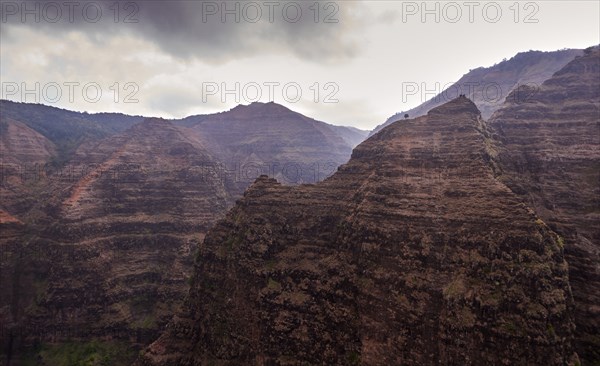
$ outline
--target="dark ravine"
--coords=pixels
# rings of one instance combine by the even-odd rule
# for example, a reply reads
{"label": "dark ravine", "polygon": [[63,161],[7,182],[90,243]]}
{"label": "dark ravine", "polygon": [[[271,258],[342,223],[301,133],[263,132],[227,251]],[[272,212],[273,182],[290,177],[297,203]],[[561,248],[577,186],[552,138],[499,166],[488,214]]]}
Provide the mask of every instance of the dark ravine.
{"label": "dark ravine", "polygon": [[292,187],[280,185],[276,180],[261,176],[247,191],[243,199],[212,229],[200,247],[189,295],[163,335],[146,350],[137,365],[243,365],[359,364],[370,365],[433,364],[464,365],[499,364],[522,365],[563,365],[577,360],[573,346],[574,326],[571,314],[573,303],[568,280],[568,269],[559,237],[505,185],[497,179],[496,151],[476,105],[463,96],[429,112],[426,116],[393,124],[355,148],[350,162],[322,183]]}
{"label": "dark ravine", "polygon": [[522,197],[551,228],[561,235],[564,241],[566,259],[569,264],[569,277],[575,301],[575,321],[577,328],[577,350],[582,359],[592,365],[600,364],[600,51],[597,47],[567,65],[535,91],[520,90],[514,93],[531,93],[531,98],[525,102],[514,95],[509,96],[504,107],[495,113],[490,120],[490,125],[498,142],[498,160],[502,170],[501,180]]}

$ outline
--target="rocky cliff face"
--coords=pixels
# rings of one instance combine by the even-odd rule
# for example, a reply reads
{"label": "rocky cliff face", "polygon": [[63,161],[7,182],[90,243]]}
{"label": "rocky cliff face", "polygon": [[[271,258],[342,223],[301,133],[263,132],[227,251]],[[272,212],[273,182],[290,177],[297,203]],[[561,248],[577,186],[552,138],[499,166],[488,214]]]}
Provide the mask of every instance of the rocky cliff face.
{"label": "rocky cliff face", "polygon": [[6,318],[14,343],[59,343],[69,340],[82,342],[94,339],[114,339],[134,345],[145,344],[153,339],[180,303],[188,285],[194,251],[207,229],[234,202],[221,177],[200,169],[215,164],[214,159],[196,140],[189,138],[167,120],[149,119],[124,133],[101,141],[85,144],[76,151],[75,156],[61,172],[45,178],[46,190],[54,194],[47,202],[46,216],[55,219],[44,226],[26,222],[31,236],[21,235],[20,240],[29,240],[19,245],[14,241],[19,235],[2,238],[7,267],[27,274],[19,276],[3,272],[3,279],[17,289],[35,288],[34,297],[6,290],[8,295],[26,308]]}
{"label": "rocky cliff face", "polygon": [[[73,161],[74,165],[88,167],[86,174],[66,191],[61,206],[64,228],[63,237],[76,245],[84,243],[96,253],[79,264],[81,268],[97,268],[96,273],[91,274],[89,280],[79,282],[82,292],[100,278],[105,298],[98,298],[98,304],[107,310],[103,324],[119,324],[133,330],[155,330],[165,323],[168,312],[173,311],[186,287],[190,270],[192,252],[205,231],[234,202],[221,177],[198,170],[216,163],[210,154],[196,141],[187,137],[169,122],[157,119],[149,119],[119,136],[80,147]],[[67,307],[79,313],[86,305],[74,301],[62,301],[61,296],[48,299],[44,307]],[[70,293],[80,292],[72,285],[61,283],[61,273],[49,281]],[[96,310],[88,316],[97,316]]]}
{"label": "rocky cliff face", "polygon": [[[566,258],[569,264],[570,279],[576,306],[575,317],[577,327],[578,351],[581,357],[590,364],[600,363],[600,212],[600,52],[597,48],[583,56],[575,59],[544,83],[539,90],[518,89],[508,98],[505,106],[494,114],[489,123],[498,141],[498,160],[502,169],[501,179],[515,192],[521,196],[553,230],[560,234],[564,242]],[[527,94],[531,96],[524,101],[520,96]]]}
{"label": "rocky cliff face", "polygon": [[[111,342],[97,357],[109,356],[110,362],[128,363],[132,354],[115,355],[116,350],[143,346],[154,340],[180,304],[188,289],[194,253],[208,228],[229,209],[246,188],[262,173],[288,177],[289,183],[322,179],[350,157],[351,143],[337,135],[333,126],[312,120],[278,105],[241,106],[216,118],[209,115],[203,128],[187,127],[158,119],[148,119],[124,132],[116,133],[120,128],[113,118],[127,124],[139,118],[119,115],[86,115],[43,106],[1,102],[8,114],[31,119],[25,124],[3,116],[2,153],[2,213],[1,260],[0,314],[2,321],[0,340],[4,356],[14,365],[27,362],[27,350],[32,350],[45,362],[52,364],[51,354],[85,353],[97,348],[96,340]],[[66,155],[64,148],[74,142],[81,144]],[[317,167],[311,172],[304,168],[312,163]],[[355,131],[344,137],[351,139],[359,133]]]}
{"label": "rocky cliff face", "polygon": [[286,187],[267,177],[260,177],[231,212],[212,229],[200,247],[190,294],[162,337],[151,345],[137,364],[141,365],[252,364],[262,365],[347,364],[381,365],[426,364],[472,365],[491,364],[529,365],[534,364],[563,365],[573,358],[572,340],[574,327],[569,312],[573,305],[568,280],[568,269],[559,238],[510,189],[496,179],[495,152],[477,107],[464,96],[428,112],[428,116],[393,124],[357,147],[349,163],[321,184]]}
{"label": "rocky cliff face", "polygon": [[56,147],[50,140],[21,122],[1,115],[0,120],[0,195],[2,199],[0,203],[0,209],[17,216],[22,215],[30,211],[36,206],[40,191],[44,187],[39,184],[39,174],[56,153]]}
{"label": "rocky cliff face", "polygon": [[[420,116],[425,114],[430,110],[445,103],[461,94],[463,94],[472,99],[482,113],[483,118],[487,120],[496,110],[503,106],[505,99],[515,88],[525,85],[533,87],[535,91],[540,85],[577,56],[582,54],[582,50],[562,50],[560,51],[548,52],[532,51],[520,53],[508,60],[503,61],[493,66],[485,68],[481,67],[470,71],[453,84],[434,97],[409,111],[400,113],[391,117],[384,123],[373,130],[371,135],[377,132],[387,125],[404,118],[404,114],[408,113],[411,118]],[[522,98],[527,98],[531,93],[521,95]],[[430,84],[429,89],[434,88]]]}
{"label": "rocky cliff face", "polygon": [[42,135],[20,122],[9,118],[2,118],[0,125],[0,152],[3,164],[13,163],[17,164],[22,163],[46,163],[56,153],[54,144]]}
{"label": "rocky cliff face", "polygon": [[30,231],[25,223],[17,217],[31,212],[34,219],[37,215],[36,208],[43,186],[38,178],[40,169],[49,161],[56,151],[55,145],[46,138],[23,123],[1,114],[0,119],[0,280],[0,345],[2,345],[2,355],[11,353],[11,348],[6,346],[11,338],[11,333],[16,333],[13,327],[15,320],[23,317],[26,305],[35,301],[37,288],[33,285],[39,268],[38,264],[33,258],[30,244],[31,238]]}

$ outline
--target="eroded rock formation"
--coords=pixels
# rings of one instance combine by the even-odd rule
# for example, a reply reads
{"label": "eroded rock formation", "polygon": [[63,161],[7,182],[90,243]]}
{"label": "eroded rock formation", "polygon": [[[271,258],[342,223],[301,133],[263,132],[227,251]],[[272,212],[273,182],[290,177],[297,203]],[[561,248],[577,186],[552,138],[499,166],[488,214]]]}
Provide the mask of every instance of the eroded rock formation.
{"label": "eroded rock formation", "polygon": [[393,124],[357,147],[349,163],[322,183],[288,188],[265,176],[258,179],[232,211],[212,229],[200,248],[190,294],[164,334],[141,357],[139,365],[254,364],[355,364],[374,365],[429,364],[470,365],[493,364],[529,365],[534,364],[563,365],[573,359],[572,341],[574,328],[570,312],[573,305],[568,279],[568,269],[559,237],[505,185],[496,179],[495,149],[476,105],[464,96],[432,110],[424,117]]}
{"label": "eroded rock formation", "polygon": [[577,328],[578,354],[592,365],[600,362],[600,99],[600,50],[596,48],[583,56],[575,59],[535,90],[523,88],[516,91],[508,97],[505,106],[493,115],[490,121],[498,147],[498,158],[501,168],[501,179],[529,205],[554,230],[562,237],[569,269],[570,282],[575,300],[575,316]]}

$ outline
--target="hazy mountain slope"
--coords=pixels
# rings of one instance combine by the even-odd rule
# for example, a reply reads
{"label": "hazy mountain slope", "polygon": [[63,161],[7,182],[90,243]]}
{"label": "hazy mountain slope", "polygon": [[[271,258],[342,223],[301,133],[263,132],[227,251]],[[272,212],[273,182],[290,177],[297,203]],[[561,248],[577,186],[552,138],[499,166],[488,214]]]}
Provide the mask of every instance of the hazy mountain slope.
{"label": "hazy mountain slope", "polygon": [[47,138],[55,144],[61,162],[67,161],[71,153],[86,139],[96,139],[105,137],[118,132],[122,132],[134,124],[142,121],[144,117],[136,116],[129,116],[117,113],[105,114],[92,114],[76,112],[40,104],[14,102],[6,100],[0,100],[0,120],[11,119],[18,120]]}
{"label": "hazy mountain slope", "polygon": [[44,171],[45,164],[52,160],[56,154],[56,146],[49,140],[23,123],[3,116],[0,120],[0,194],[1,198],[0,207],[14,215],[19,216],[29,211],[40,200],[38,194],[43,187],[39,183],[39,177]]}
{"label": "hazy mountain slope", "polygon": [[[240,105],[230,111],[207,115],[192,116],[171,121],[179,126],[188,127],[196,126],[197,137],[211,145],[212,153],[233,163],[247,162],[249,156],[256,152],[261,162],[283,162],[276,159],[284,159],[285,163],[316,162],[315,155],[321,164],[335,162],[335,167],[329,167],[329,173],[319,175],[316,169],[312,168],[313,172],[293,179],[296,174],[289,174],[291,184],[303,181],[316,181],[315,176],[325,177],[338,165],[347,161],[352,148],[364,140],[368,132],[350,127],[331,125],[311,119],[275,103],[254,103],[249,106]],[[40,104],[20,103],[0,99],[0,115],[2,120],[10,118],[20,121],[47,138],[57,146],[56,158],[62,163],[69,159],[76,148],[85,141],[96,140],[121,132],[142,121],[145,117],[137,116],[130,116],[118,113],[100,113],[92,114],[70,111]],[[246,180],[245,185],[251,184],[256,175]],[[303,138],[312,138],[314,142],[308,142]],[[303,169],[308,171],[311,167],[307,166]],[[200,127],[202,120],[207,122]]]}
{"label": "hazy mountain slope", "polygon": [[267,177],[260,177],[231,212],[211,230],[201,246],[189,296],[161,338],[154,342],[139,361],[139,365],[246,364],[315,364],[344,365],[459,364],[564,365],[572,356],[572,321],[568,313],[572,305],[566,265],[557,237],[512,191],[495,179],[489,139],[477,107],[466,98],[459,98],[435,109],[426,116],[392,125],[360,145],[353,152],[352,159],[330,178],[318,184],[286,187]]}
{"label": "hazy mountain slope", "polygon": [[[481,111],[483,118],[487,120],[504,102],[505,98],[519,85],[525,85],[538,86],[578,55],[582,54],[582,50],[569,49],[551,52],[531,51],[520,53],[508,60],[503,61],[493,66],[485,68],[481,67],[470,71],[449,87],[433,98],[408,111],[399,113],[391,117],[384,123],[373,130],[372,135],[393,122],[403,119],[405,112],[412,118],[426,114],[429,110],[463,94],[472,99]],[[520,97],[525,99],[531,95],[527,94]],[[432,89],[434,85],[428,85],[427,88]]]}
{"label": "hazy mountain slope", "polygon": [[354,133],[350,134],[348,128],[336,127],[304,116],[276,103],[253,103],[247,106],[240,105],[227,112],[206,116],[198,116],[197,123],[191,118],[182,123],[190,128],[218,159],[225,164],[225,170],[231,175],[237,176],[237,180],[241,183],[242,191],[261,173],[276,177],[289,184],[319,181],[332,173],[337,167],[348,160],[354,143],[360,138]]}
{"label": "hazy mountain slope", "polygon": [[369,134],[369,131],[361,130],[353,127],[341,126],[337,126],[331,125],[331,128],[341,137],[353,148],[357,146],[367,138]]}
{"label": "hazy mountain slope", "polygon": [[[600,147],[600,51],[597,47],[593,52],[575,59],[547,80],[529,100],[523,101],[511,96],[503,108],[497,111],[490,120],[490,125],[499,141],[498,157],[502,168],[502,180],[525,200],[545,222],[564,238],[565,254],[569,265],[571,286],[575,297],[578,352],[588,365],[600,364]],[[526,89],[519,93],[529,93]]]}
{"label": "hazy mountain slope", "polygon": [[9,118],[3,118],[0,122],[0,154],[3,164],[14,163],[12,164],[25,163],[46,163],[55,153],[56,148],[53,143],[42,135],[27,126],[23,123]]}

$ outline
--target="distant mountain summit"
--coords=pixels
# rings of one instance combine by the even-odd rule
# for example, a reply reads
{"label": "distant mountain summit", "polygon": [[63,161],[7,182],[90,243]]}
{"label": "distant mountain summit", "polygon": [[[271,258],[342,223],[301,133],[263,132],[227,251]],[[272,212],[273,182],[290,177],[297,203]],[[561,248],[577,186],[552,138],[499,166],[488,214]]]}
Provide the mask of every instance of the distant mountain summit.
{"label": "distant mountain summit", "polygon": [[384,127],[396,121],[404,119],[404,114],[408,114],[412,118],[426,114],[429,110],[463,94],[473,100],[480,110],[484,119],[488,119],[494,111],[502,106],[507,96],[517,87],[525,84],[535,88],[527,94],[523,94],[521,98],[527,98],[547,79],[577,56],[582,54],[584,50],[571,49],[550,52],[532,51],[519,53],[509,60],[505,60],[493,66],[486,68],[482,67],[471,70],[456,82],[436,96],[416,107],[405,112],[401,112],[391,117],[384,123],[373,130],[370,135],[377,133]]}
{"label": "distant mountain summit", "polygon": [[270,116],[278,116],[295,113],[295,112],[284,106],[273,102],[264,103],[260,102],[254,102],[248,105],[239,105],[235,107],[229,112],[224,113],[229,113],[233,116],[253,117],[269,115]]}
{"label": "distant mountain summit", "polygon": [[[231,170],[252,166],[262,167],[263,173],[277,178],[284,183],[313,183],[323,179],[333,173],[337,166],[347,162],[353,147],[365,138],[367,132],[347,127],[335,126],[307,117],[276,103],[261,103],[257,102],[249,105],[240,105],[228,111],[211,115],[192,116],[175,123],[188,127],[188,132],[204,143],[212,153]],[[259,175],[253,175],[250,180],[245,176],[240,194]]]}

